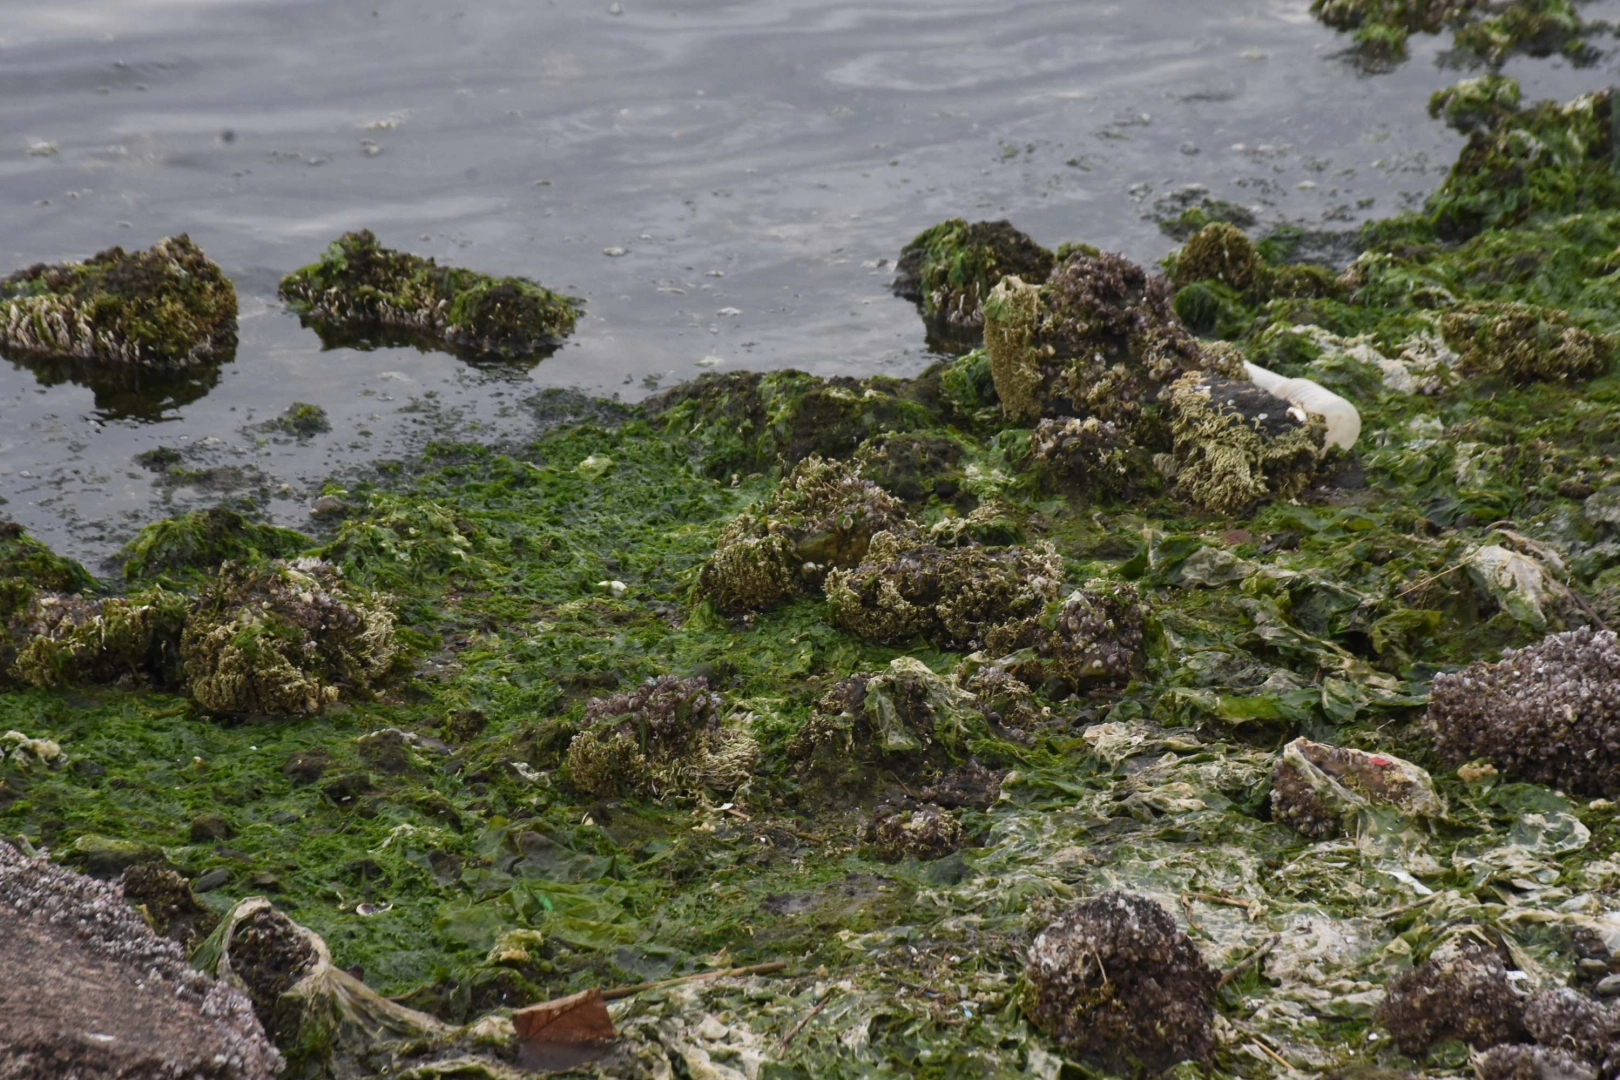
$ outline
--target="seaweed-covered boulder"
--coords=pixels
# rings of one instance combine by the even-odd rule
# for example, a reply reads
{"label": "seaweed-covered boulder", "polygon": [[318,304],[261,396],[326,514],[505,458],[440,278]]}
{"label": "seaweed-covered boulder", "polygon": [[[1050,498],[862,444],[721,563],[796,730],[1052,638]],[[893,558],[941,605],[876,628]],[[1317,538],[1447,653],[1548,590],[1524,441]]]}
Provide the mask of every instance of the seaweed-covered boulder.
{"label": "seaweed-covered boulder", "polygon": [[852,569],[831,571],[824,582],[834,624],[855,635],[882,642],[899,644],[921,637],[943,648],[974,647],[992,627],[1039,613],[1056,595],[1062,582],[1063,561],[1049,545],[1009,548],[910,546],[891,532],[874,535],[865,561]]}
{"label": "seaweed-covered boulder", "polygon": [[744,512],[721,532],[714,554],[698,572],[697,593],[723,612],[734,614],[765,609],[793,596],[819,591],[830,568],[857,566],[867,555],[872,537],[879,532],[910,530],[900,503],[872,481],[862,479],[860,467],[812,456],[800,462],[756,513]]}
{"label": "seaweed-covered boulder", "polygon": [[1167,912],[1150,898],[1114,891],[1076,904],[1043,929],[1029,949],[1023,1009],[1032,1022],[1059,1042],[1066,1051],[1109,1067],[1158,1072],[1186,1060],[1209,1064],[1214,1044],[1213,1006],[1218,977]]}
{"label": "seaweed-covered boulder", "polygon": [[1439,944],[1427,959],[1410,970],[1387,981],[1385,998],[1375,1017],[1388,1030],[1400,1052],[1417,1058],[1438,1042],[1456,1038],[1478,1049],[1522,1040],[1524,1003],[1510,983],[1506,966],[1497,951],[1463,932]]}
{"label": "seaweed-covered boulder", "polygon": [[582,301],[558,294],[520,277],[499,278],[470,270],[436,265],[435,260],[384,248],[370,231],[348,232],[327,247],[319,261],[285,276],[279,286],[280,295],[306,324],[314,328],[327,346],[407,343],[442,349],[469,360],[527,360],[548,356],[573,330]]}
{"label": "seaweed-covered boulder", "polygon": [[116,246],[81,262],[35,265],[0,280],[0,351],[24,357],[120,364],[141,368],[176,369],[230,360],[237,343],[237,299],[229,278],[184,234],[160,241],[147,251],[129,253]]}
{"label": "seaweed-covered boulder", "polygon": [[227,560],[248,563],[293,556],[313,546],[311,539],[293,530],[251,522],[234,510],[221,506],[166,519],[144,527],[122,550],[124,580],[134,583],[193,580],[212,572]]}
{"label": "seaweed-covered boulder", "polygon": [[942,435],[925,433],[886,433],[867,440],[857,449],[855,457],[862,475],[908,504],[923,503],[934,497],[947,501],[957,498],[961,493],[963,446],[956,440]]}
{"label": "seaweed-covered boulder", "polygon": [[1073,495],[1089,500],[1125,499],[1152,483],[1156,478],[1131,434],[1112,421],[1103,421],[1093,416],[1084,418],[1043,419],[1036,425],[1030,442],[1029,462],[1043,489]]}
{"label": "seaweed-covered boulder", "polygon": [[1445,343],[1457,352],[1465,370],[1500,375],[1518,384],[1540,381],[1581,381],[1607,372],[1614,357],[1614,339],[1577,326],[1565,311],[1522,303],[1478,303],[1459,305],[1442,316],[1440,324]]}
{"label": "seaweed-covered boulder", "polygon": [[1228,368],[1224,373],[1241,379],[1241,364],[1232,367],[1226,353],[1209,355],[1174,314],[1170,284],[1162,277],[1153,277],[1123,256],[1080,251],[1059,264],[1044,283],[1030,283],[1014,275],[1001,281],[985,303],[985,344],[997,394],[1008,417],[1031,425],[1042,417],[1093,416],[1131,430],[1164,389],[1189,371]]}
{"label": "seaweed-covered boulder", "polygon": [[750,780],[759,755],[759,746],[750,733],[722,726],[723,700],[702,677],[683,679],[668,675],[649,680],[635,690],[587,703],[580,732],[572,738],[567,751],[566,770],[571,784],[599,798],[632,795],[656,796],[701,788],[730,793]]}
{"label": "seaweed-covered boulder", "polygon": [[5,1001],[0,1028],[0,1075],[19,1078],[118,1077],[130,1080],[168,1080],[179,1077],[207,1080],[271,1080],[283,1065],[243,994],[188,966],[178,945],[157,936],[125,902],[116,885],[87,878],[39,858],[30,858],[0,840],[0,922],[4,927],[4,948],[0,948],[0,977]]}
{"label": "seaweed-covered boulder", "polygon": [[947,810],[929,804],[913,807],[886,804],[878,806],[866,827],[863,840],[871,845],[879,858],[894,863],[906,858],[929,861],[951,854],[966,845],[967,837],[959,820]]}
{"label": "seaweed-covered boulder", "polygon": [[1012,674],[1032,686],[1047,686],[1056,681],[1071,689],[1082,690],[1100,686],[1124,686],[1145,669],[1145,629],[1147,613],[1134,586],[1127,584],[1109,584],[1078,590],[1040,614],[990,630],[984,646]]}
{"label": "seaweed-covered boulder", "polygon": [[124,898],[140,915],[156,934],[175,942],[188,954],[219,925],[220,916],[196,898],[188,881],[174,871],[157,864],[145,863],[128,867],[121,875],[120,882]]}
{"label": "seaweed-covered boulder", "polygon": [[202,589],[187,618],[181,641],[181,656],[188,688],[201,707],[219,713],[297,715],[316,713],[346,694],[368,696],[390,670],[397,653],[393,612],[385,601],[348,582],[327,562],[306,558],[289,562],[278,560],[258,568],[228,561]]}
{"label": "seaweed-covered boulder", "polygon": [[705,472],[720,477],[789,468],[811,455],[845,458],[864,441],[878,434],[936,428],[940,420],[926,405],[906,395],[908,387],[892,379],[822,378],[793,370],[764,373],[752,372],[709,373],[648,398],[642,405],[650,419],[667,430],[685,433],[701,447]]}
{"label": "seaweed-covered boulder", "polygon": [[1323,456],[1327,423],[1250,382],[1194,372],[1177,382],[1170,393],[1170,420],[1178,490],[1197,505],[1220,514],[1234,514],[1261,500],[1294,497],[1308,486]]}
{"label": "seaweed-covered boulder", "polygon": [[1480,758],[1524,779],[1587,795],[1613,795],[1620,791],[1620,647],[1613,632],[1585,628],[1550,635],[1534,646],[1508,651],[1498,663],[1477,662],[1454,674],[1437,675],[1433,681],[1427,719],[1437,754],[1454,765]]}
{"label": "seaweed-covered boulder", "polygon": [[950,219],[923,232],[903,248],[896,265],[895,293],[918,304],[932,334],[946,343],[959,343],[970,348],[978,343],[984,321],[982,302],[1002,278],[1013,274],[1032,281],[1044,280],[1055,262],[1053,254],[1005,221],[969,223],[962,219]]}
{"label": "seaweed-covered boulder", "polygon": [[915,762],[936,759],[952,763],[967,761],[970,741],[988,733],[978,700],[953,680],[936,674],[915,657],[900,657],[890,662],[888,669],[842,679],[819,700],[814,714],[788,746],[789,757],[828,764],[884,759]]}
{"label": "seaweed-covered boulder", "polygon": [[80,595],[53,593],[36,595],[22,618],[13,623],[19,628],[16,650],[8,671],[12,678],[27,685],[44,688],[98,684],[114,684],[170,690],[180,684],[180,643],[190,601],[182,594],[155,587],[127,596],[94,600]]}
{"label": "seaweed-covered boulder", "polygon": [[1413,818],[1437,818],[1445,811],[1428,774],[1416,765],[1393,756],[1344,747],[1331,747],[1299,737],[1284,748],[1273,769],[1270,799],[1274,819],[1309,837],[1324,838],[1336,835],[1345,824],[1370,807],[1386,806]]}
{"label": "seaweed-covered boulder", "polygon": [[1546,1046],[1526,1044],[1506,1044],[1493,1047],[1475,1056],[1473,1062],[1476,1080],[1599,1080],[1599,1070],[1593,1064],[1563,1050]]}
{"label": "seaweed-covered boulder", "polygon": [[1187,240],[1174,262],[1173,281],[1179,289],[1196,282],[1215,282],[1242,293],[1252,290],[1262,283],[1265,267],[1252,241],[1236,226],[1223,222],[1216,222],[1206,226]]}

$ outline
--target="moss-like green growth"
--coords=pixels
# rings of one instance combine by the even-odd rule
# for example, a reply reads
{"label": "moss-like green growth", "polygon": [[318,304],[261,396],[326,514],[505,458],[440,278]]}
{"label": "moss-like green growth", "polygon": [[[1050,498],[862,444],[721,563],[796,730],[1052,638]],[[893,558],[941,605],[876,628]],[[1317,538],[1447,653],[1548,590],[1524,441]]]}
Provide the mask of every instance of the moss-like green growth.
{"label": "moss-like green growth", "polygon": [[834,623],[854,635],[898,645],[921,637],[946,648],[974,647],[997,625],[1038,613],[1060,590],[1063,574],[1062,559],[1047,545],[1026,548],[941,548],[928,545],[911,545],[895,534],[884,532],[873,537],[866,560],[853,569],[831,571],[824,582]]}
{"label": "moss-like green growth", "polygon": [[1464,304],[1446,313],[1439,323],[1446,343],[1459,353],[1462,364],[1473,371],[1499,375],[1520,384],[1535,381],[1583,381],[1608,371],[1614,357],[1614,338],[1578,327],[1565,311],[1521,303],[1485,303]]}
{"label": "moss-like green growth", "polygon": [[303,439],[331,431],[331,424],[326,410],[318,405],[296,401],[282,413],[258,426],[261,431],[291,435]]}
{"label": "moss-like green growth", "polygon": [[1510,0],[1494,4],[1476,0],[1313,0],[1311,10],[1323,23],[1340,30],[1354,31],[1357,49],[1364,60],[1377,65],[1406,58],[1408,37],[1413,33],[1437,33],[1448,26],[1454,29],[1455,58],[1499,66],[1517,52],[1544,57],[1561,51],[1578,60],[1587,60],[1589,51],[1579,40],[1584,28],[1572,0]]}
{"label": "moss-like green growth", "polygon": [[198,704],[209,711],[232,714],[297,715],[315,713],[347,693],[364,699],[387,674],[397,655],[392,611],[385,602],[344,581],[335,568],[319,560],[303,559],[293,562],[277,561],[263,568],[227,562],[205,586],[186,621],[180,648],[187,686]]}
{"label": "moss-like green growth", "polygon": [[1240,229],[1230,224],[1218,222],[1207,226],[1187,240],[1174,260],[1173,279],[1178,288],[1197,282],[1209,281],[1224,285],[1241,293],[1249,291],[1261,283],[1264,267],[1253,243]]}
{"label": "moss-like green growth", "polygon": [[749,780],[760,753],[751,733],[722,727],[723,699],[708,689],[707,679],[661,676],[630,692],[592,701],[586,705],[581,731],[569,743],[565,768],[570,783],[593,796],[658,795],[704,789],[730,794]]}
{"label": "moss-like green growth", "polygon": [[384,248],[370,231],[347,233],[327,247],[319,261],[283,277],[279,295],[317,332],[328,347],[361,344],[412,344],[442,349],[468,360],[532,360],[551,354],[573,330],[582,301],[557,294],[521,277],[496,278],[474,271],[437,265],[434,260]]}
{"label": "moss-like green growth", "polygon": [[0,280],[0,350],[25,357],[116,363],[140,367],[174,369],[221,362],[233,356],[237,340],[237,299],[231,282],[185,234],[160,241],[147,251],[130,253],[114,246],[81,263],[37,264]]}
{"label": "moss-like green growth", "polygon": [[55,554],[48,547],[31,537],[17,523],[0,521],[0,579],[17,579],[31,588],[47,592],[74,593],[90,591],[96,587],[96,580],[84,567],[75,561]]}
{"label": "moss-like green growth", "polygon": [[758,512],[742,514],[721,533],[715,553],[698,574],[697,593],[723,612],[733,614],[763,610],[796,595],[818,592],[829,569],[857,566],[865,557],[874,534],[898,530],[903,536],[915,531],[895,498],[869,480],[862,479],[859,467],[813,456],[798,463]]}
{"label": "moss-like green growth", "polygon": [[22,625],[22,639],[9,674],[23,684],[44,688],[98,684],[116,684],[140,688],[173,689],[180,684],[180,641],[189,603],[184,595],[157,587],[128,596],[93,600],[70,594],[43,594],[35,598]]}
{"label": "moss-like green growth", "polygon": [[964,349],[977,345],[984,321],[982,303],[1001,278],[1012,274],[1033,282],[1043,281],[1054,265],[1054,255],[1005,221],[969,223],[962,219],[952,219],[926,230],[905,246],[897,262],[895,293],[920,305],[931,332],[943,342],[960,344]]}
{"label": "moss-like green growth", "polygon": [[924,404],[899,394],[902,388],[895,380],[876,378],[860,381],[846,377],[823,378],[789,370],[763,374],[746,372],[707,375],[654,396],[644,405],[649,415],[671,431],[697,438],[707,448],[703,466],[710,475],[724,476],[789,469],[813,453],[830,458],[847,456],[864,440],[881,433],[926,429],[934,424],[934,415]]}
{"label": "moss-like green growth", "polygon": [[1188,206],[1184,200],[1169,200],[1173,207],[1179,205],[1185,208],[1172,215],[1158,216],[1159,229],[1173,240],[1184,242],[1196,233],[1214,223],[1226,223],[1245,230],[1257,224],[1256,216],[1248,208],[1226,201],[1205,197]]}
{"label": "moss-like green growth", "polygon": [[1432,95],[1428,107],[1430,116],[1444,121],[1455,130],[1467,134],[1475,130],[1488,130],[1504,120],[1509,120],[1518,112],[1521,98],[1519,84],[1515,79],[1492,73],[1476,78],[1463,80]]}
{"label": "moss-like green growth", "polygon": [[312,547],[311,539],[293,530],[250,522],[236,511],[222,506],[170,518],[145,527],[122,550],[124,581],[135,584],[165,581],[170,583],[196,581],[211,574],[227,560],[250,563],[294,556]]}
{"label": "moss-like green growth", "polygon": [[1251,383],[1191,374],[1172,387],[1170,406],[1178,490],[1197,505],[1220,514],[1235,514],[1259,500],[1293,497],[1308,486],[1322,458],[1326,428],[1320,416],[1302,416],[1301,411]]}
{"label": "moss-like green growth", "polygon": [[932,498],[950,502],[963,494],[964,473],[961,466],[965,452],[962,442],[947,436],[917,433],[891,433],[877,436],[860,445],[855,456],[863,475],[907,504],[926,503]]}

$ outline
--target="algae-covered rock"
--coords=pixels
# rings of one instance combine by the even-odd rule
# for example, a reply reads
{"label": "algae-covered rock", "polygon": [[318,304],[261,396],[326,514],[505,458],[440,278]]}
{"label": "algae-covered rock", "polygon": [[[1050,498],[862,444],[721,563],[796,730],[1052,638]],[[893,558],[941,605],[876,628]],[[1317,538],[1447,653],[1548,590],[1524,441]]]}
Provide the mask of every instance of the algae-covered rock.
{"label": "algae-covered rock", "polygon": [[1030,441],[1030,462],[1044,488],[1092,500],[1127,498],[1152,482],[1155,476],[1131,434],[1112,421],[1104,421],[1092,416],[1086,418],[1042,419],[1037,425]]}
{"label": "algae-covered rock", "polygon": [[1194,372],[1172,387],[1170,402],[1177,489],[1197,505],[1216,513],[1235,514],[1258,501],[1296,496],[1308,486],[1322,457],[1326,434],[1326,422],[1250,383]]}
{"label": "algae-covered rock", "polygon": [[168,690],[180,685],[180,643],[190,601],[182,594],[155,587],[131,595],[94,600],[74,594],[37,594],[19,625],[21,633],[9,674],[18,682],[42,688],[108,683]]}
{"label": "algae-covered rock", "polygon": [[915,657],[898,657],[883,671],[845,678],[827,692],[817,704],[816,711],[790,744],[789,755],[803,760],[821,757],[826,764],[895,757],[917,761],[936,756],[952,762],[966,761],[970,740],[987,732],[978,700],[950,679],[936,674]]}
{"label": "algae-covered rock", "polygon": [[967,838],[960,821],[950,813],[938,806],[926,804],[915,808],[889,805],[879,806],[868,823],[864,835],[865,842],[872,845],[880,859],[893,863],[909,857],[924,861],[945,857],[966,845]]}
{"label": "algae-covered rock", "polygon": [[834,624],[855,635],[896,645],[920,637],[946,648],[971,647],[995,626],[1037,614],[1057,595],[1063,576],[1062,560],[1049,545],[1001,548],[968,547],[952,548],[907,544],[892,532],[874,535],[865,561],[852,569],[831,571],[824,582]]}
{"label": "algae-covered rock", "polygon": [[1511,118],[1520,106],[1520,86],[1516,80],[1496,73],[1490,73],[1479,77],[1462,80],[1452,86],[1435,92],[1430,99],[1428,110],[1431,117],[1444,120],[1453,129],[1466,134],[1478,129],[1488,129],[1500,121]]}
{"label": "algae-covered rock", "polygon": [[1150,898],[1115,891],[1076,904],[1046,927],[1031,945],[1025,971],[1024,1011],[1036,1027],[1051,1035],[1069,1053],[1114,1068],[1159,1072],[1184,1060],[1209,1064],[1214,1048],[1213,1004],[1218,976],[1166,911]]}
{"label": "algae-covered rock", "polygon": [[1496,950],[1461,932],[1441,943],[1424,962],[1388,981],[1385,1000],[1378,1008],[1376,1018],[1390,1033],[1401,1053],[1418,1058],[1437,1042],[1456,1038],[1477,1049],[1522,1040],[1524,1004],[1509,980],[1506,966]]}
{"label": "algae-covered rock", "polygon": [[933,496],[949,502],[961,493],[963,446],[959,441],[943,435],[923,433],[888,433],[867,440],[856,451],[855,460],[859,463],[862,475],[907,504],[924,503]]}
{"label": "algae-covered rock", "polygon": [[790,468],[810,455],[843,459],[869,438],[886,433],[936,428],[939,419],[924,405],[899,394],[900,386],[894,380],[839,377],[825,379],[794,370],[758,372],[711,373],[652,396],[642,404],[648,416],[663,428],[690,436],[702,447],[705,472],[717,477]]}
{"label": "algae-covered rock", "polygon": [[1124,686],[1145,669],[1145,627],[1147,612],[1134,585],[1115,583],[1074,591],[1060,604],[1054,604],[1044,613],[997,627],[987,634],[984,647],[1011,673],[1030,685],[1050,687],[1055,681],[1070,689],[1083,690],[1105,685]]}
{"label": "algae-covered rock", "polygon": [[1418,766],[1397,757],[1345,747],[1331,747],[1300,738],[1288,744],[1278,758],[1272,774],[1271,801],[1273,819],[1313,838],[1333,837],[1362,811],[1374,806],[1388,806],[1411,818],[1438,818],[1445,811],[1428,774]]}
{"label": "algae-covered rock", "polygon": [[1457,352],[1465,370],[1500,375],[1518,384],[1540,381],[1578,381],[1598,376],[1608,371],[1614,356],[1614,339],[1577,326],[1565,311],[1516,302],[1482,303],[1463,304],[1443,315],[1440,324],[1445,343]]}
{"label": "algae-covered rock", "polygon": [[160,241],[147,251],[128,253],[118,246],[106,250],[81,263],[37,264],[0,280],[0,351],[25,357],[123,364],[144,368],[175,369],[220,362],[233,356],[237,341],[237,299],[231,282],[185,234]]}
{"label": "algae-covered rock", "polygon": [[1054,255],[1005,221],[971,223],[953,218],[923,232],[903,248],[896,266],[895,293],[918,304],[932,333],[947,342],[956,341],[970,347],[977,344],[984,321],[982,302],[1002,278],[1013,274],[1032,281],[1044,280],[1054,264]]}
{"label": "algae-covered rock", "polygon": [[1479,661],[1454,674],[1438,674],[1433,681],[1427,721],[1438,755],[1455,765],[1480,758],[1525,779],[1588,795],[1613,795],[1620,791],[1620,647],[1613,632],[1585,628],[1550,635],[1537,645],[1507,652],[1497,664]]}
{"label": "algae-covered rock", "polygon": [[[55,554],[44,544],[27,535],[21,525],[7,521],[0,521],[0,581],[15,579],[32,590],[61,593],[79,593],[93,590],[96,586],[96,579],[79,563]],[[6,615],[4,601],[0,600],[0,619]]]}
{"label": "algae-covered rock", "polygon": [[345,694],[368,696],[392,667],[398,648],[394,635],[394,614],[386,601],[347,582],[331,564],[308,558],[289,562],[281,560],[259,567],[227,562],[201,591],[186,621],[180,648],[188,688],[200,706],[215,712],[293,715],[316,713]]}
{"label": "algae-covered rock", "polygon": [[723,698],[709,690],[707,678],[682,679],[667,675],[648,681],[634,691],[587,703],[580,731],[569,744],[566,760],[568,779],[581,790],[600,797],[665,794],[702,788],[729,793],[749,781],[760,750],[750,733],[722,726]]}
{"label": "algae-covered rock", "polygon": [[234,510],[221,506],[159,521],[142,529],[122,550],[124,580],[133,583],[194,580],[213,572],[226,561],[249,563],[293,556],[311,547],[311,539],[293,530],[251,522]]}
{"label": "algae-covered rock", "polygon": [[280,295],[329,345],[410,343],[439,348],[469,360],[528,360],[548,356],[573,330],[582,301],[553,292],[521,277],[498,278],[474,271],[437,265],[434,260],[384,248],[370,231],[347,233],[327,247],[319,261],[285,276],[280,283]]}
{"label": "algae-covered rock", "polygon": [[744,513],[728,525],[718,539],[715,553],[698,572],[697,593],[728,614],[762,610],[793,596],[818,592],[829,569],[856,566],[864,559],[875,533],[910,530],[899,501],[862,475],[860,467],[813,456],[800,462],[756,513]]}
{"label": "algae-covered rock", "polygon": [[1189,238],[1175,258],[1173,280],[1178,289],[1196,282],[1215,282],[1244,294],[1262,283],[1265,267],[1254,245],[1242,230],[1231,224],[1219,222],[1208,225]]}

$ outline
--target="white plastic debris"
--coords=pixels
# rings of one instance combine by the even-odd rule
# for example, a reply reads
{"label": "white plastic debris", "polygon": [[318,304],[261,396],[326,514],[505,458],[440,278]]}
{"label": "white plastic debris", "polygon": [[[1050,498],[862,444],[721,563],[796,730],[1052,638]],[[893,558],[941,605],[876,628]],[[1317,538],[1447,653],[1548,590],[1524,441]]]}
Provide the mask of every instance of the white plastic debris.
{"label": "white plastic debris", "polygon": [[1361,426],[1359,411],[1349,401],[1311,380],[1285,377],[1246,361],[1245,367],[1251,379],[1255,384],[1307,413],[1322,416],[1327,425],[1326,443],[1347,450],[1353,447],[1359,437]]}

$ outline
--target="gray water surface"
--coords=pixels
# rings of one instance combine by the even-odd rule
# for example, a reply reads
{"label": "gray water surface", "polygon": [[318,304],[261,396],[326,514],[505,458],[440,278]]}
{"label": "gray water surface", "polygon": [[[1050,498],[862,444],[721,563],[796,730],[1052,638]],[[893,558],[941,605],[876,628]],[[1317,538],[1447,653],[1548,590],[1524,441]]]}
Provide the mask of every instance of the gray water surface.
{"label": "gray water surface", "polygon": [[[101,394],[0,360],[0,509],[61,550],[95,562],[152,518],[244,493],[284,524],[308,526],[307,505],[321,478],[361,462],[408,454],[431,434],[518,432],[526,421],[520,402],[541,387],[569,387],[630,399],[708,370],[796,367],[822,374],[914,373],[930,360],[915,310],[888,293],[894,255],[913,234],[944,217],[1009,218],[1046,244],[1078,239],[1152,262],[1174,247],[1148,215],[1156,201],[1191,183],[1256,210],[1263,222],[1340,229],[1417,204],[1441,180],[1461,140],[1426,115],[1428,93],[1466,74],[1443,67],[1439,39],[1415,39],[1412,59],[1389,74],[1365,75],[1342,56],[1345,41],[1308,18],[1308,0],[1034,0],[996,4],[958,0],[581,0],[365,0],[57,0],[49,5],[10,0],[0,31],[0,270],[189,232],[236,282],[242,309],[239,352],[211,384],[142,395]],[[312,260],[339,232],[364,226],[389,245],[497,274],[520,274],[586,299],[589,313],[566,348],[529,370],[476,370],[447,355],[400,349],[326,351],[274,298],[280,275]],[[1529,96],[1563,97],[1613,81],[1612,57],[1577,71],[1560,60],[1513,62]],[[334,431],[310,440],[268,439],[251,428],[298,400],[328,409]],[[161,483],[131,458],[158,445],[186,448],[189,463],[216,467],[201,487]]]}

